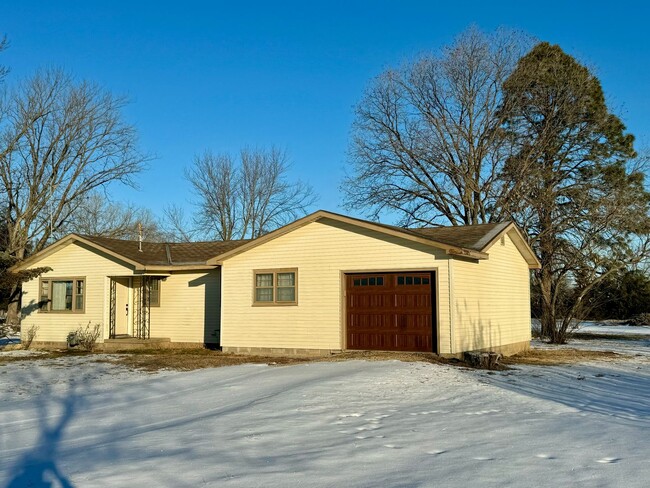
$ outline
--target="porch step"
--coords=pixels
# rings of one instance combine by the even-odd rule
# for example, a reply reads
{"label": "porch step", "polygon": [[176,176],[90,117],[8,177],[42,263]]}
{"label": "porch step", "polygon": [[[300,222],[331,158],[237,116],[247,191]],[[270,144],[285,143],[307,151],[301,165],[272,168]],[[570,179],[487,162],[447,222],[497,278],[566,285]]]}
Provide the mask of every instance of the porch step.
{"label": "porch step", "polygon": [[142,349],[159,348],[163,348],[168,347],[171,342],[171,338],[158,338],[142,339],[130,337],[119,337],[119,336],[113,339],[105,339],[103,345],[103,351],[108,352],[122,350]]}

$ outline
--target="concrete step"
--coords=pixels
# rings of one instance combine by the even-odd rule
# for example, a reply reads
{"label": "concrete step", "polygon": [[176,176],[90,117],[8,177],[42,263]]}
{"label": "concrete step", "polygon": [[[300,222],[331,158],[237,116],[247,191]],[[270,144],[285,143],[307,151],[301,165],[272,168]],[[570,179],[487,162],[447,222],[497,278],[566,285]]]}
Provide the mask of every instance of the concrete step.
{"label": "concrete step", "polygon": [[105,339],[103,343],[103,351],[106,352],[122,350],[144,349],[155,348],[161,348],[168,347],[171,342],[171,338],[158,338],[142,339],[130,337],[118,337],[113,339]]}

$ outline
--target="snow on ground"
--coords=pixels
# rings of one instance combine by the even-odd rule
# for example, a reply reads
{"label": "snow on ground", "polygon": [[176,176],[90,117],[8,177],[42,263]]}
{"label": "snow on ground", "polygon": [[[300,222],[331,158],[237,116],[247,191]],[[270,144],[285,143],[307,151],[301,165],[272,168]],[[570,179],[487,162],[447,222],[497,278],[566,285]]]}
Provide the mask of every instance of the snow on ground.
{"label": "snow on ground", "polygon": [[[574,348],[588,350],[595,350],[614,351],[621,354],[625,354],[635,358],[646,359],[650,354],[650,327],[642,326],[611,325],[605,322],[583,322],[577,330],[577,336],[564,345],[550,345],[538,340],[533,340],[531,345],[535,348],[545,349],[562,348]],[[586,333],[598,338],[583,339],[579,334]]]}
{"label": "snow on ground", "polygon": [[19,334],[12,334],[4,337],[0,337],[0,348],[4,348],[5,346],[18,345],[20,344],[20,338]]}
{"label": "snow on ground", "polygon": [[261,487],[402,487],[451,486],[504,487],[537,486],[646,487],[650,476],[650,448],[647,441],[650,428],[650,349],[646,344],[641,355],[626,359],[562,366],[521,366],[505,372],[478,371],[425,363],[347,361],[285,366],[248,365],[184,372],[143,373],[81,357],[13,362],[0,367],[0,486],[67,486],[88,487],[153,486],[188,487],[204,486]]}
{"label": "snow on ground", "polygon": [[647,335],[650,340],[650,326],[640,326],[618,325],[606,322],[582,322],[577,331],[579,333],[587,333],[607,335],[609,334],[622,335]]}

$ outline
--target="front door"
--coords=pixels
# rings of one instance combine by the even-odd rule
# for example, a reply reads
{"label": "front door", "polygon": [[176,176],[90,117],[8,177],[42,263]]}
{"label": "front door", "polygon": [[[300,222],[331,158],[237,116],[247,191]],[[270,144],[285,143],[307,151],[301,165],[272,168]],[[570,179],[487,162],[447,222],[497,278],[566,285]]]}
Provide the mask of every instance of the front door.
{"label": "front door", "polygon": [[130,297],[130,278],[121,277],[123,278],[113,278],[115,282],[115,335],[129,335],[129,327],[131,314]]}

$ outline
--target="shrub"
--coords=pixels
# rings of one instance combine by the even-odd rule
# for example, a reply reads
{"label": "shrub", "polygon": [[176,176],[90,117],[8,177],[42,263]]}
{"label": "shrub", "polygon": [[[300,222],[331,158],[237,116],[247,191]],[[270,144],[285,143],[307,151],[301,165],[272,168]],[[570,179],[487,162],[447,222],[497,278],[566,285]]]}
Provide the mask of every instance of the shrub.
{"label": "shrub", "polygon": [[40,326],[32,325],[25,331],[24,336],[21,332],[21,342],[23,350],[27,350],[30,348]]}
{"label": "shrub", "polygon": [[650,313],[642,313],[634,316],[626,322],[626,325],[639,326],[646,326],[650,325]]}
{"label": "shrub", "polygon": [[92,352],[96,346],[96,342],[101,333],[101,328],[100,324],[95,324],[92,328],[90,323],[84,328],[80,327],[75,331],[70,332],[67,337],[67,343],[69,348],[73,348],[78,346],[87,351]]}
{"label": "shrub", "polygon": [[494,352],[464,352],[464,359],[467,364],[473,368],[493,370],[504,369],[500,362],[502,355]]}

